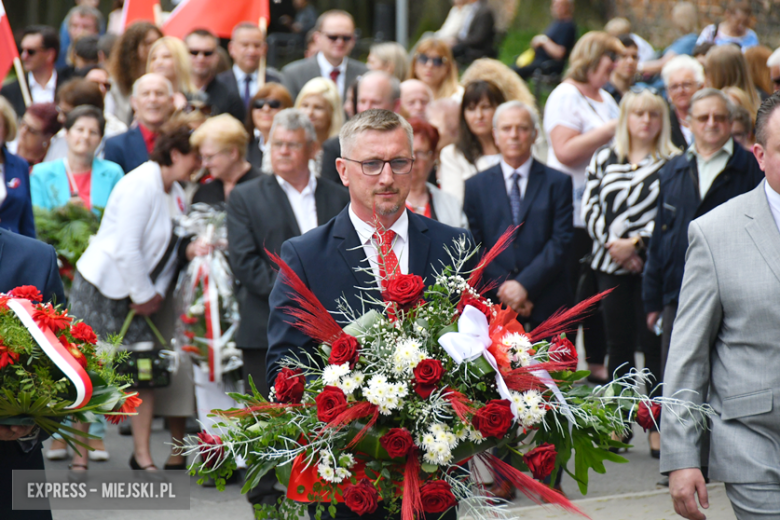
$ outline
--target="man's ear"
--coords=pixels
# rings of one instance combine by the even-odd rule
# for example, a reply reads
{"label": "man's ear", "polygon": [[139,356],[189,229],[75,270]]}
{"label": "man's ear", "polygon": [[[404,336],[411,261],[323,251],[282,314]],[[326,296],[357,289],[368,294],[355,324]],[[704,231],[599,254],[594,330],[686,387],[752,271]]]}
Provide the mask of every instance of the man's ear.
{"label": "man's ear", "polygon": [[335,160],[336,161],[335,165],[342,183],[345,186],[349,186],[349,181],[346,173],[347,161],[340,157]]}
{"label": "man's ear", "polygon": [[753,146],[752,151],[758,163],[761,170],[764,171],[764,159],[765,151],[762,145],[756,142]]}

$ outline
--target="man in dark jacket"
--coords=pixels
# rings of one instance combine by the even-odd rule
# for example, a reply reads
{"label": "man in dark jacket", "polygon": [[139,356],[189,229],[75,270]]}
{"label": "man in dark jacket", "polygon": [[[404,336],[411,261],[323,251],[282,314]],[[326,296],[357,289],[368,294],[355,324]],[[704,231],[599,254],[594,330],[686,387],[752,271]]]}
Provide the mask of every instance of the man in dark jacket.
{"label": "man in dark jacket", "polygon": [[663,316],[662,360],[665,364],[682,281],[688,241],[688,227],[691,221],[723,203],[756,187],[764,177],[754,156],[735,143],[730,134],[733,106],[725,94],[718,90],[708,88],[699,91],[692,97],[689,112],[689,124],[694,136],[694,143],[684,154],[669,161],[660,172],[660,190],[654,232],[650,243],[643,281],[643,297],[648,327],[654,328],[659,318]]}
{"label": "man in dark jacket", "polygon": [[495,45],[495,22],[493,12],[485,0],[470,0],[466,8],[470,10],[466,17],[462,28],[452,49],[453,56],[461,65],[467,65],[477,59],[486,57],[493,58],[497,56]]}

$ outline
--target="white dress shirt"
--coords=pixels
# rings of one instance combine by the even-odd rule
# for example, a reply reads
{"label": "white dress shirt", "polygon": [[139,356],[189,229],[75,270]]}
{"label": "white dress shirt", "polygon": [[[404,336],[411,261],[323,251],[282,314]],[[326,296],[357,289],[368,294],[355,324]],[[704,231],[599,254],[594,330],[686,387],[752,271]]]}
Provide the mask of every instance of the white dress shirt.
{"label": "white dress shirt", "polygon": [[780,232],[780,194],[775,191],[765,179],[764,183],[765,187],[765,192],[770,209],[776,225]]}
{"label": "white dress shirt", "polygon": [[234,64],[232,70],[237,82],[239,97],[244,101],[244,94],[246,77],[250,76],[250,100],[252,98],[259,88],[258,83],[258,73],[256,70],[250,74],[248,74],[241,70],[238,66]]}
{"label": "white dress shirt", "polygon": [[[378,283],[380,282],[380,273],[379,269],[377,248],[373,236],[376,232],[375,226],[360,219],[355,213],[350,203],[348,212],[351,221],[363,246],[364,251]],[[393,250],[398,260],[399,268],[402,274],[408,274],[409,256],[409,238],[408,227],[409,225],[407,211],[404,211],[399,218],[389,229],[395,232],[396,236],[393,245]],[[365,268],[365,265],[361,265],[360,268]]]}
{"label": "white dress shirt", "polygon": [[318,226],[315,197],[315,192],[317,184],[316,176],[310,172],[309,182],[300,193],[295,187],[281,177],[276,174],[276,179],[283,190],[286,194],[295,216],[301,235]]}
{"label": "white dress shirt", "polygon": [[33,104],[34,103],[53,103],[55,100],[55,94],[57,78],[57,73],[54,69],[49,80],[45,85],[40,85],[35,79],[32,73],[28,73],[28,84]]}
{"label": "white dress shirt", "polygon": [[337,69],[340,71],[336,82],[337,88],[342,100],[344,100],[347,62],[347,58],[344,58],[339,66],[335,67],[326,59],[322,52],[318,52],[316,55],[322,78],[330,79],[331,70]]}
{"label": "white dress shirt", "polygon": [[516,171],[520,176],[518,182],[520,190],[521,200],[525,195],[529,177],[532,158],[530,155],[529,157],[520,167],[516,169],[507,164],[503,159],[500,162],[501,167],[505,182],[508,197],[510,196],[513,188],[513,183],[512,176]]}

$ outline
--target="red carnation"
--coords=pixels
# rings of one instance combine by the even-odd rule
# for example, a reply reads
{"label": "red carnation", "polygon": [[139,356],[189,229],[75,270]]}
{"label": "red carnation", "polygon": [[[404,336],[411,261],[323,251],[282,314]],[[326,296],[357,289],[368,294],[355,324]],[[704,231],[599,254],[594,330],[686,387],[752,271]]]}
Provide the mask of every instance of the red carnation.
{"label": "red carnation", "polygon": [[550,475],[554,469],[557,452],[554,445],[547,443],[538,446],[524,455],[523,459],[535,479],[542,480]]}
{"label": "red carnation", "polygon": [[440,380],[444,372],[442,364],[439,360],[433,359],[425,359],[418,364],[413,371],[414,375],[414,390],[422,399],[427,399],[430,395],[437,387]]}
{"label": "red carnation", "polygon": [[19,359],[19,354],[14,352],[10,351],[8,347],[4,345],[0,344],[0,369],[1,369],[8,365],[12,364]]}
{"label": "red carnation", "polygon": [[509,400],[504,399],[502,400],[493,400],[487,403],[487,405],[479,409],[472,419],[472,424],[485,438],[490,437],[500,438],[504,436],[511,426],[513,419],[510,402]]}
{"label": "red carnation", "polygon": [[71,335],[76,339],[94,345],[96,344],[98,339],[92,328],[84,322],[79,322],[71,327]]}
{"label": "red carnation", "polygon": [[429,513],[442,513],[458,504],[451,490],[450,484],[445,481],[438,480],[429,482],[422,486],[420,493],[424,512]]}
{"label": "red carnation", "polygon": [[43,302],[43,297],[41,293],[35,286],[29,285],[21,286],[15,288],[8,293],[11,297],[17,298],[26,299],[32,302]]}
{"label": "red carnation", "polygon": [[329,364],[340,365],[345,363],[349,363],[351,368],[354,368],[358,358],[360,344],[355,337],[345,333],[342,333],[337,340],[333,342],[328,362]]}
{"label": "red carnation", "polygon": [[224,449],[222,441],[219,436],[210,434],[204,431],[202,431],[197,434],[201,459],[207,468],[213,468],[224,456]]}
{"label": "red carnation", "polygon": [[569,364],[569,367],[572,371],[576,369],[578,361],[578,356],[576,348],[572,342],[565,337],[565,335],[561,335],[559,338],[553,339],[552,343],[548,351],[551,360]]}
{"label": "red carnation", "polygon": [[378,506],[379,494],[373,485],[366,479],[361,479],[357,485],[351,485],[346,486],[343,492],[343,496],[345,503],[349,509],[359,516],[367,514],[371,514],[375,512]]}
{"label": "red carnation", "polygon": [[192,325],[197,323],[198,322],[198,318],[189,316],[186,314],[180,314],[180,319],[184,324],[188,325]]}
{"label": "red carnation", "polygon": [[332,386],[325,386],[323,390],[315,399],[318,420],[329,423],[343,411],[346,409],[347,404],[344,392],[339,388]]}
{"label": "red carnation", "polygon": [[461,315],[466,306],[470,306],[474,307],[485,315],[489,323],[493,320],[493,308],[487,304],[484,299],[478,298],[469,293],[465,293],[457,307],[457,309]]}
{"label": "red carnation", "polygon": [[422,277],[412,274],[397,274],[387,282],[382,294],[384,301],[395,302],[400,310],[407,310],[413,307],[420,300],[423,295],[425,286]]}
{"label": "red carnation", "polygon": [[658,403],[654,402],[641,402],[637,411],[636,422],[646,431],[655,428],[659,424],[662,406]]}
{"label": "red carnation", "polygon": [[277,402],[288,404],[296,404],[300,403],[304,392],[304,388],[305,384],[301,369],[292,369],[284,367],[277,376],[274,388]]}
{"label": "red carnation", "polygon": [[38,305],[32,317],[39,326],[50,328],[55,334],[61,330],[68,328],[73,319],[64,312],[60,313],[50,304],[43,305]]}
{"label": "red carnation", "polygon": [[[119,409],[114,411],[123,414],[137,414],[136,408],[142,404],[142,399],[136,394],[129,395],[125,393],[125,397]],[[106,419],[113,424],[118,424],[123,421],[124,421],[127,415],[107,415]]]}
{"label": "red carnation", "polygon": [[388,453],[391,458],[405,457],[414,448],[414,443],[410,432],[404,428],[393,428],[380,438],[380,444]]}

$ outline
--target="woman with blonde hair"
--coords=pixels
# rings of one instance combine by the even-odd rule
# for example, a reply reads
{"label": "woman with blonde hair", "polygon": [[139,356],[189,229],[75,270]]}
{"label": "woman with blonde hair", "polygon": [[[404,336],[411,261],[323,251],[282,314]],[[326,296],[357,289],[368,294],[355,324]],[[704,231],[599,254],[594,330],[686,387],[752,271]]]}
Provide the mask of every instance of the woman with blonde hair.
{"label": "woman with blonde hair", "polygon": [[476,60],[466,69],[461,78],[461,85],[465,86],[476,81],[488,81],[494,84],[503,92],[504,96],[507,101],[514,100],[520,101],[530,107],[536,108],[536,100],[524,81],[510,68],[498,60],[490,58],[481,58]]}
{"label": "woman with blonde hair", "polygon": [[159,73],[168,79],[174,87],[174,104],[177,110],[187,107],[187,96],[197,90],[191,80],[191,63],[188,49],[182,41],[175,37],[165,36],[154,43],[149,52],[147,67],[147,73]]}
{"label": "woman with blonde hair", "polygon": [[753,83],[763,101],[773,93],[774,88],[769,67],[767,66],[767,62],[773,51],[769,48],[763,45],[759,45],[745,50],[744,55]]}
{"label": "woman with blonde hair", "polygon": [[[326,139],[337,136],[344,122],[344,114],[340,96],[334,82],[328,79],[317,77],[307,82],[297,96],[294,108],[299,109],[308,116],[314,127],[317,134],[317,142],[321,148]],[[320,149],[310,167],[317,177],[321,174],[322,150]]]}
{"label": "woman with blonde hair", "polygon": [[722,45],[711,48],[706,55],[705,72],[707,86],[721,90],[727,87],[736,87],[744,91],[749,96],[750,105],[745,107],[752,113],[757,113],[761,100],[755,87],[742,51],[734,45]]}
{"label": "woman with blonde hair", "polygon": [[401,82],[407,79],[409,72],[409,58],[406,50],[403,46],[396,42],[384,42],[372,44],[367,60],[367,65],[370,70],[382,70],[395,77]]}
{"label": "woman with blonde hair", "polygon": [[460,100],[464,89],[458,85],[458,70],[450,49],[443,41],[435,38],[429,38],[420,42],[417,46],[411,61],[411,66],[408,79],[419,79],[431,88],[434,93],[434,99],[453,97]]}
{"label": "woman with blonde hair", "polygon": [[[634,87],[623,97],[613,145],[600,148],[594,155],[587,170],[587,183],[583,201],[582,217],[593,242],[590,265],[596,275],[596,283],[599,291],[613,290],[602,302],[609,360],[608,374],[618,376],[626,375],[634,365],[634,350],[637,345],[643,345],[645,364],[659,383],[661,376],[661,338],[646,328],[642,297],[642,274],[647,245],[653,232],[659,188],[659,171],[671,157],[681,152],[671,143],[671,129],[667,104],[655,89]],[[650,454],[657,459],[660,455],[660,436],[656,430],[650,433]]]}

